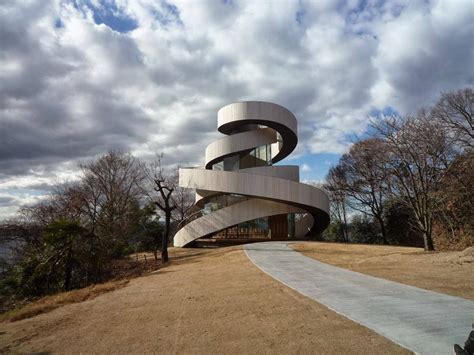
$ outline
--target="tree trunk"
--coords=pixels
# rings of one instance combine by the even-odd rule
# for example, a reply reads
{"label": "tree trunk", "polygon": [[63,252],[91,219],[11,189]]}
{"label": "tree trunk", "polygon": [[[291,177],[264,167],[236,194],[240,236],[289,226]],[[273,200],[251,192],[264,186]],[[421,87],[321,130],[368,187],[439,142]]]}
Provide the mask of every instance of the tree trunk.
{"label": "tree trunk", "polygon": [[65,291],[69,291],[71,288],[72,269],[71,253],[72,252],[68,251],[65,268],[65,276],[64,287]]}
{"label": "tree trunk", "polygon": [[347,222],[346,211],[344,203],[344,201],[342,206],[343,212],[343,237],[345,242],[347,243],[349,242],[348,229]]}
{"label": "tree trunk", "polygon": [[166,212],[165,217],[165,229],[163,234],[161,258],[163,263],[167,262],[168,260],[168,248],[169,236],[170,226],[171,214],[170,212]]}
{"label": "tree trunk", "polygon": [[432,236],[426,232],[423,232],[424,248],[425,251],[434,251],[434,247],[433,243]]}
{"label": "tree trunk", "polygon": [[377,218],[378,221],[381,229],[382,238],[383,244],[388,244],[386,234],[385,224],[382,218]]}
{"label": "tree trunk", "polygon": [[[86,271],[86,285],[89,285],[91,280],[91,274],[93,267],[94,269],[92,258],[94,247],[94,236],[93,231],[90,236],[89,251],[88,251]],[[94,274],[92,274],[92,278],[94,278]]]}

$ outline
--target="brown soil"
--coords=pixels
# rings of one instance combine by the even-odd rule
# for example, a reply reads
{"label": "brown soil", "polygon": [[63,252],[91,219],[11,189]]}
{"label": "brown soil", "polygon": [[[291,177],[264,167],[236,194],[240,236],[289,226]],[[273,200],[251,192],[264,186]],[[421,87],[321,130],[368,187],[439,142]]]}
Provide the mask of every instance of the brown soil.
{"label": "brown soil", "polygon": [[125,287],[80,303],[66,305],[44,314],[14,322],[0,323],[0,352],[112,352],[211,353],[296,353],[341,354],[351,353],[376,354],[408,354],[409,352],[379,335],[335,313],[279,283],[256,268],[238,247],[228,247],[214,250],[179,249],[171,250],[172,261],[168,266],[150,274],[131,280]]}
{"label": "brown soil", "polygon": [[474,248],[472,247],[459,252],[425,252],[420,248],[350,244],[311,242],[291,244],[291,247],[305,255],[326,263],[370,275],[422,288],[468,299],[474,300]]}

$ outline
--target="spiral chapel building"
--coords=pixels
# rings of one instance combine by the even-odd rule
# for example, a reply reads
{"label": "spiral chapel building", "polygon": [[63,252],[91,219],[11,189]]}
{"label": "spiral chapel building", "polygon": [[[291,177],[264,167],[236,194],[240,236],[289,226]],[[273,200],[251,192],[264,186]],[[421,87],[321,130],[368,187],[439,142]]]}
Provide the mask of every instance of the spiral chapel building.
{"label": "spiral chapel building", "polygon": [[179,170],[179,186],[196,189],[195,212],[179,225],[179,229],[174,238],[174,245],[180,247],[188,246],[200,241],[240,242],[301,239],[319,234],[329,225],[329,200],[325,192],[318,188],[299,182],[299,167],[292,165],[273,165],[288,156],[297,145],[297,122],[295,117],[289,110],[279,105],[265,102],[250,101],[229,104],[218,111],[218,130],[227,136],[208,145],[205,154],[205,166],[197,168],[184,168]]}

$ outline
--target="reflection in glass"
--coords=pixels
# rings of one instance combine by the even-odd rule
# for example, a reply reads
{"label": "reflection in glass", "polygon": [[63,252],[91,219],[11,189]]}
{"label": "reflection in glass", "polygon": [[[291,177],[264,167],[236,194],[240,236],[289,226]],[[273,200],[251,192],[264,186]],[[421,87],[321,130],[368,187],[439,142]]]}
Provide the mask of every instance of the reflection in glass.
{"label": "reflection in glass", "polygon": [[241,223],[221,231],[212,237],[216,239],[270,239],[279,240],[293,238],[295,237],[295,214],[281,214],[283,215],[278,215],[261,218]]}
{"label": "reflection in glass", "polygon": [[249,197],[244,196],[236,194],[230,194],[228,195],[218,195],[210,197],[208,202],[204,206],[203,210],[203,214],[209,214],[220,209],[224,208],[245,200],[249,200]]}
{"label": "reflection in glass", "polygon": [[225,158],[221,161],[212,165],[212,170],[225,171],[236,171],[240,169],[258,167],[271,165],[271,145],[263,145],[254,149],[231,156]]}

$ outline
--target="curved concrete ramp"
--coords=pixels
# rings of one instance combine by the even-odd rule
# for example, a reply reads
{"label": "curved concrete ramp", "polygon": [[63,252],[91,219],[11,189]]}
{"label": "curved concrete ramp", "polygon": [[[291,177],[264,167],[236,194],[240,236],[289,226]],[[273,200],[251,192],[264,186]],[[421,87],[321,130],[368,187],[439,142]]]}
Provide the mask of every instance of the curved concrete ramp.
{"label": "curved concrete ramp", "polygon": [[[297,166],[272,165],[287,157],[297,145],[297,122],[295,116],[285,108],[279,105],[266,102],[249,101],[230,104],[220,109],[218,113],[218,130],[228,136],[211,143],[206,149],[206,160],[204,168],[179,168],[179,186],[196,189],[195,207],[201,209],[181,222],[174,237],[174,246],[183,248],[199,238],[208,237],[245,222],[278,215],[295,214],[304,216],[295,220],[295,233],[278,232],[283,237],[299,238],[319,234],[329,225],[329,198],[322,189],[299,182],[299,170]],[[221,195],[226,198],[232,196],[233,202],[229,203],[227,199],[220,199]],[[246,199],[239,203],[235,202],[235,198]],[[273,237],[277,237],[276,231]]]}
{"label": "curved concrete ramp", "polygon": [[319,262],[289,248],[286,242],[266,242],[245,245],[246,255],[263,271],[286,285],[324,305],[342,315],[361,324],[400,345],[418,354],[441,355],[454,354],[453,347],[455,343],[463,345],[472,327],[474,320],[474,302],[469,300],[442,294],[362,274]]}

